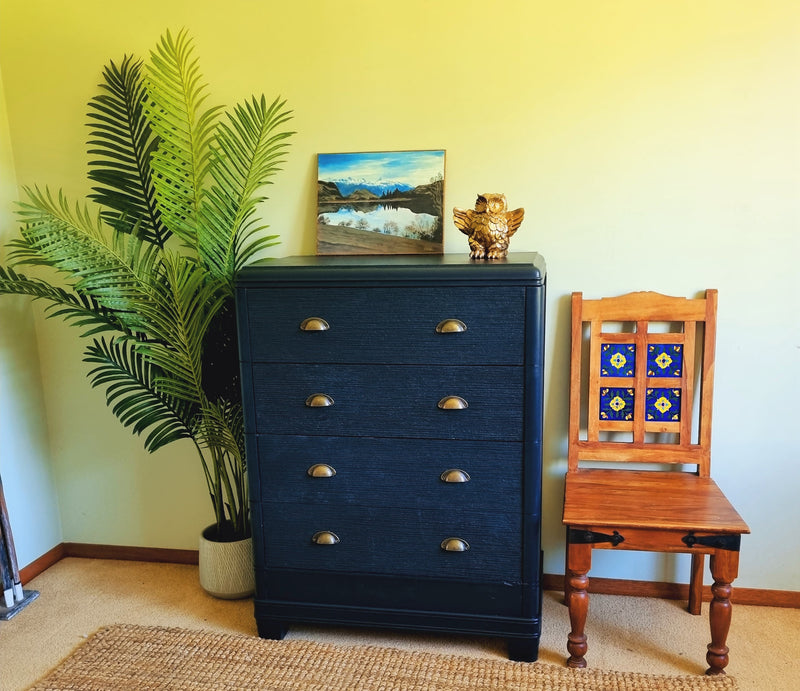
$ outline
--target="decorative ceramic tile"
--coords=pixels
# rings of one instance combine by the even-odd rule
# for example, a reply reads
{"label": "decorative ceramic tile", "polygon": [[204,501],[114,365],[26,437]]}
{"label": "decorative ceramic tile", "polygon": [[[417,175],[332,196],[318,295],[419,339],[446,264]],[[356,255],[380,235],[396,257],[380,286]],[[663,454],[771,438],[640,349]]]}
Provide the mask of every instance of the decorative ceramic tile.
{"label": "decorative ceramic tile", "polygon": [[681,391],[679,388],[648,388],[646,392],[646,420],[651,421],[665,421],[674,422],[680,420]]}
{"label": "decorative ceramic tile", "polygon": [[634,344],[614,343],[604,343],[601,348],[601,376],[626,377],[633,377],[635,372],[635,362],[636,350]]}
{"label": "decorative ceramic tile", "polygon": [[647,372],[648,376],[655,377],[682,377],[683,353],[683,344],[649,344],[648,349]]}
{"label": "decorative ceramic tile", "polygon": [[634,389],[621,387],[606,387],[600,389],[600,408],[599,415],[601,420],[629,421],[633,419],[634,411]]}

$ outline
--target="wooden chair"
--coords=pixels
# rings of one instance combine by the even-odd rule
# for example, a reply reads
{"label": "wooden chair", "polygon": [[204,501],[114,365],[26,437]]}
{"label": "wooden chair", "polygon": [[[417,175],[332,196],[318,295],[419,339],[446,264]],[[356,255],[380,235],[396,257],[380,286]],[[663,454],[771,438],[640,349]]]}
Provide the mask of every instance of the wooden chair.
{"label": "wooden chair", "polygon": [[636,550],[692,554],[689,611],[700,614],[704,555],[709,555],[713,581],[710,611],[711,639],[706,657],[709,667],[706,674],[722,674],[728,662],[727,636],[731,618],[731,582],[737,577],[740,539],[749,528],[710,477],[710,453],[717,291],[709,289],[703,299],[685,299],[645,291],[596,300],[584,300],[581,293],[573,293],[569,439],[563,522],[567,529],[565,592],[572,630],[568,637],[569,667],[585,667],[588,646],[584,630],[588,609],[588,577],[593,549]]}

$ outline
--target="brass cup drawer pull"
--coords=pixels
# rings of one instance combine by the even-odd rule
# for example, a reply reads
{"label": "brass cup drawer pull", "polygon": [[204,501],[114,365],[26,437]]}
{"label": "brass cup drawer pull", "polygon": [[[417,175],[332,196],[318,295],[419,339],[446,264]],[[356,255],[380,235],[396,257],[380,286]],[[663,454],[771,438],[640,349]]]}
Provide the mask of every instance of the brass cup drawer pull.
{"label": "brass cup drawer pull", "polygon": [[305,401],[305,405],[312,408],[319,407],[328,407],[333,405],[334,401],[332,397],[326,394],[320,393],[316,393],[309,396]]}
{"label": "brass cup drawer pull", "polygon": [[449,483],[465,483],[470,481],[470,475],[465,471],[458,469],[448,469],[441,474],[440,478],[442,482]]}
{"label": "brass cup drawer pull", "polygon": [[334,533],[330,531],[317,531],[312,537],[312,542],[318,545],[334,545],[340,542],[340,538]]}
{"label": "brass cup drawer pull", "polygon": [[330,329],[328,322],[324,319],[319,317],[310,317],[303,320],[300,325],[300,331],[326,331]]}
{"label": "brass cup drawer pull", "polygon": [[466,331],[467,327],[465,323],[458,319],[445,319],[438,323],[435,329],[436,333],[444,334],[449,333],[462,333]]}
{"label": "brass cup drawer pull", "polygon": [[336,470],[332,466],[325,464],[315,464],[308,468],[307,473],[308,476],[314,478],[329,478],[336,475]]}
{"label": "brass cup drawer pull", "polygon": [[462,552],[467,551],[471,548],[467,541],[460,538],[450,537],[443,540],[440,546],[442,550],[450,552]]}
{"label": "brass cup drawer pull", "polygon": [[446,396],[439,401],[437,405],[440,409],[449,410],[459,410],[468,408],[468,404],[466,400],[458,396]]}

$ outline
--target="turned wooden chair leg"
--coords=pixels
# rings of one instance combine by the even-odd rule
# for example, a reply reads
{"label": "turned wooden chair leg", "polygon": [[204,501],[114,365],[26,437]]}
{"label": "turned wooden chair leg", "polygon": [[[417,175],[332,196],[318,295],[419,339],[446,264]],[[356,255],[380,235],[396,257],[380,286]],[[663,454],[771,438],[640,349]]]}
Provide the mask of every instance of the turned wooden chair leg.
{"label": "turned wooden chair leg", "polygon": [[591,544],[573,544],[567,545],[567,564],[565,577],[568,582],[567,590],[568,594],[566,602],[568,607],[571,626],[571,631],[568,637],[567,648],[570,654],[566,665],[573,668],[585,668],[587,664],[584,656],[588,650],[587,639],[584,632],[588,611],[589,597],[587,592],[589,580],[587,575],[591,566]]}
{"label": "turned wooden chair leg", "polygon": [[569,564],[569,549],[570,541],[569,539],[570,529],[567,527],[565,545],[566,545],[565,554],[564,579],[563,580],[564,604],[568,605],[571,588],[570,587]]}
{"label": "turned wooden chair leg", "polygon": [[729,650],[726,644],[727,637],[731,621],[732,607],[730,600],[732,589],[731,584],[738,574],[739,551],[718,549],[711,557],[710,565],[714,583],[711,589],[713,596],[710,606],[710,614],[711,642],[708,646],[708,651],[706,657],[709,667],[705,674],[710,675],[726,674],[724,670],[729,661]]}
{"label": "turned wooden chair leg", "polygon": [[705,555],[701,553],[694,553],[691,559],[691,572],[689,589],[688,610],[691,614],[696,615],[701,614],[702,602],[703,580],[703,576],[705,561]]}

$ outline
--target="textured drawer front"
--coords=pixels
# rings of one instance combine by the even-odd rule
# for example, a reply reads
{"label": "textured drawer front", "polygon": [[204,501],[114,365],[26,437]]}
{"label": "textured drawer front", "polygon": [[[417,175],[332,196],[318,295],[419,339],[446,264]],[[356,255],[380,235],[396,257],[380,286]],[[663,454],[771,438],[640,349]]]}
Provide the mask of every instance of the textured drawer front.
{"label": "textured drawer front", "polygon": [[530,590],[530,586],[502,581],[471,583],[463,580],[427,578],[423,581],[416,576],[364,575],[326,571],[321,575],[316,571],[266,569],[257,571],[258,594],[256,598],[256,610],[260,599],[270,600],[269,610],[281,601],[290,603],[309,602],[309,593],[313,593],[314,614],[319,614],[318,605],[337,605],[352,606],[356,599],[359,608],[377,607],[381,618],[386,609],[394,611],[405,609],[413,612],[432,611],[491,616],[524,616],[524,592]]}
{"label": "textured drawer front", "polygon": [[[389,362],[415,364],[521,364],[523,360],[524,323],[524,288],[450,288],[405,288],[401,290],[384,288],[286,289],[279,288],[247,291],[249,343],[252,361],[371,363]],[[447,319],[458,319],[467,327],[463,333],[436,333],[437,324]],[[325,331],[302,331],[299,324],[309,317],[323,318],[331,328]]]}
{"label": "textured drawer front", "polygon": [[[263,523],[264,557],[271,568],[310,569],[320,571],[405,575],[519,582],[521,578],[521,517],[505,513],[493,515],[479,513],[390,509],[281,504],[270,507],[265,503],[265,513],[270,517]],[[442,541],[454,537],[462,538],[470,545],[468,551],[450,552],[441,549]],[[311,537],[319,531],[330,531],[340,539],[337,544],[315,544]]]}
{"label": "textured drawer front", "polygon": [[[259,433],[356,436],[423,437],[449,439],[478,439],[521,440],[523,423],[523,367],[482,367],[303,365],[258,364],[253,365],[255,431]],[[437,407],[441,399],[454,396],[463,398],[469,406],[465,409],[445,410]],[[325,394],[334,401],[327,407],[307,407],[306,400],[314,394]]]}
{"label": "textured drawer front", "polygon": [[[257,445],[260,460],[261,499],[279,503],[358,505],[430,508],[437,507],[451,512],[480,508],[483,512],[521,513],[522,444],[518,442],[456,441],[334,437],[280,436],[260,436]],[[444,482],[441,476],[449,470],[463,471],[451,474],[450,479],[462,482]],[[307,471],[320,463],[326,467],[317,470],[320,476],[314,477]],[[336,473],[331,476],[324,476],[332,470]]]}

